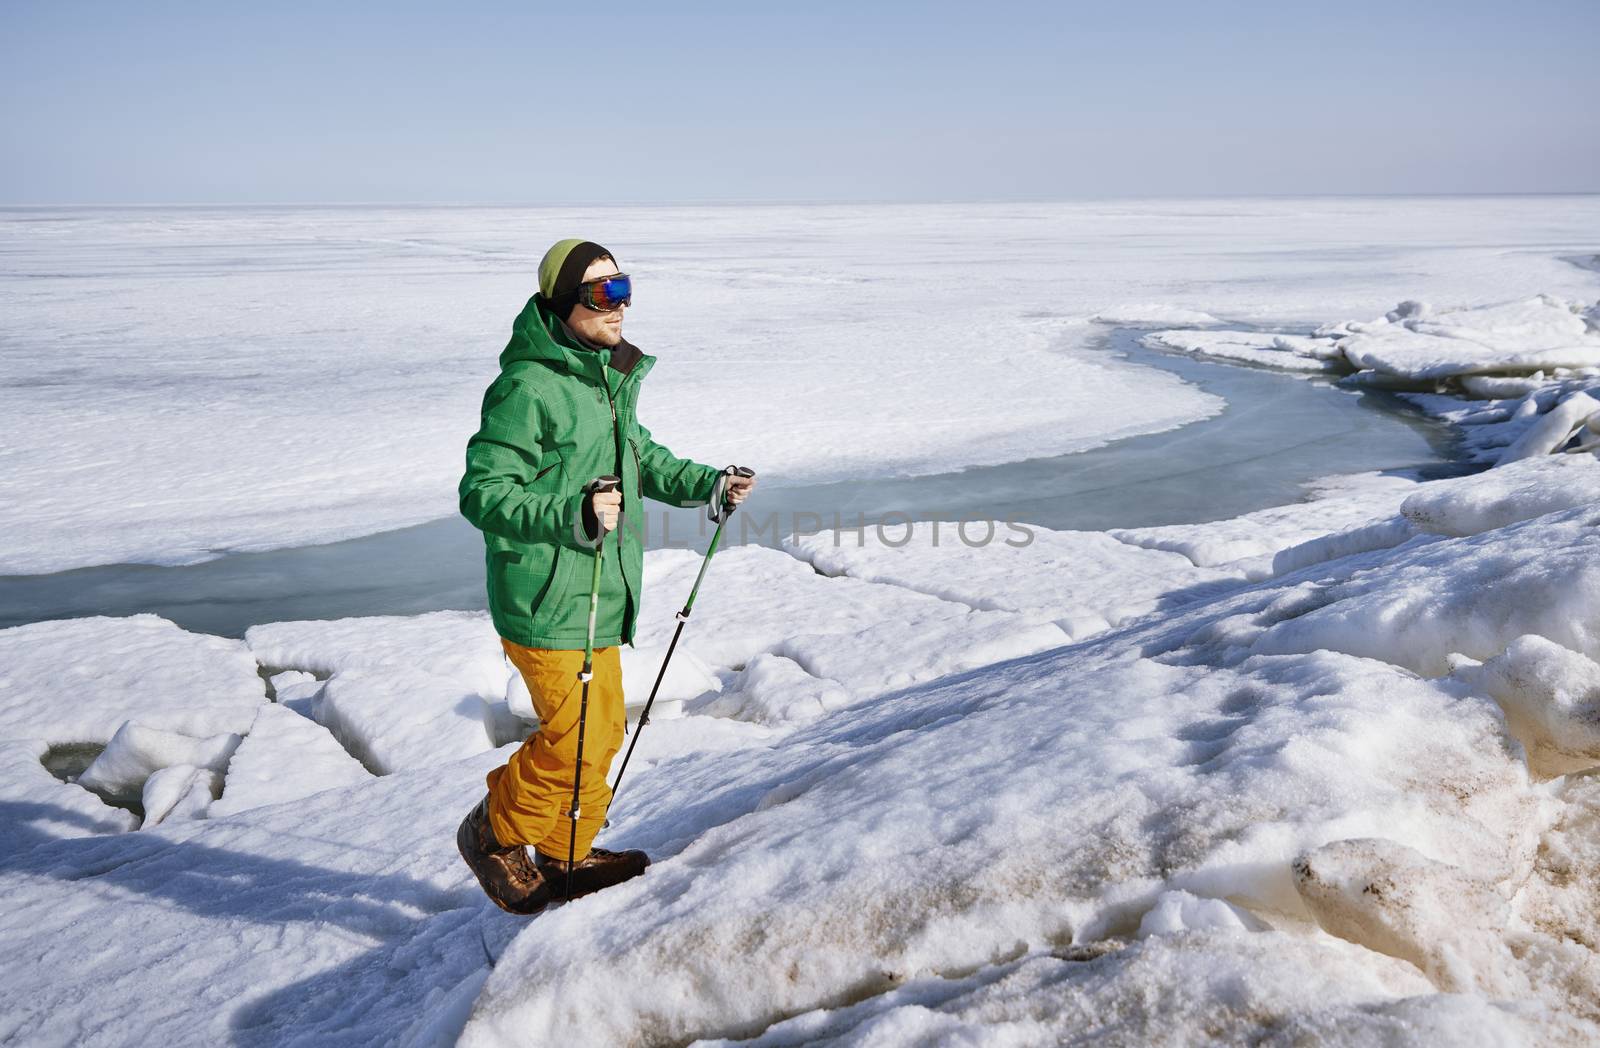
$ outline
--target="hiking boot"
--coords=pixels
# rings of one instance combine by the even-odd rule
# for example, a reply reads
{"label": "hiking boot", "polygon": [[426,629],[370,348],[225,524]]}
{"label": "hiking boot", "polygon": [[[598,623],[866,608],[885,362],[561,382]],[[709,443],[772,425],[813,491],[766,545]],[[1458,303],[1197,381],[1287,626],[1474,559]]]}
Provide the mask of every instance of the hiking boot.
{"label": "hiking boot", "polygon": [[514,914],[533,915],[543,910],[552,897],[549,884],[534,865],[521,845],[503,846],[496,840],[488,816],[489,798],[487,794],[460,824],[457,836],[458,851],[476,877],[487,896],[502,909]]}
{"label": "hiking boot", "polygon": [[592,847],[587,856],[571,865],[571,894],[567,894],[568,876],[568,864],[565,860],[553,859],[536,850],[534,862],[544,879],[554,901],[580,897],[632,878],[642,873],[650,861],[645,852],[638,850],[615,852]]}

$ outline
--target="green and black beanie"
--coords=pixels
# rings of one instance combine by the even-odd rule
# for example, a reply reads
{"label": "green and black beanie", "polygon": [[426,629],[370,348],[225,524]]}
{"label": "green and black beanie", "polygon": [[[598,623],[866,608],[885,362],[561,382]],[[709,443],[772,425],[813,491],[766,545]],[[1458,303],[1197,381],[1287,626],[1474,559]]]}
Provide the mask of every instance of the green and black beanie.
{"label": "green and black beanie", "polygon": [[614,258],[608,250],[595,243],[580,239],[565,239],[556,243],[545,253],[538,270],[540,295],[549,309],[564,321],[577,303],[577,289],[589,265],[601,258]]}

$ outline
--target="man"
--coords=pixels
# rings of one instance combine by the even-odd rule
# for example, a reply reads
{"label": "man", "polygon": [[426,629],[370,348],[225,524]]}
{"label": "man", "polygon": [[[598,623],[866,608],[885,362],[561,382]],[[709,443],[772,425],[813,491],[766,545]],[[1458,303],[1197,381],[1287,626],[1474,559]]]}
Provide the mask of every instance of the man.
{"label": "man", "polygon": [[[611,802],[606,776],[625,733],[619,644],[632,642],[640,604],[643,551],[639,527],[644,497],[683,507],[709,504],[714,514],[745,500],[755,480],[672,456],[634,417],[641,381],[656,361],[621,338],[622,317],[631,299],[631,283],[607,250],[588,240],[562,240],[550,248],[539,266],[539,289],[514,322],[512,338],[500,357],[501,373],[484,394],[480,429],[469,441],[459,493],[461,513],[485,534],[489,610],[503,647],[527,683],[541,725],[504,766],[488,773],[488,794],[460,825],[457,846],[491,900],[512,913],[535,914],[551,901],[582,895],[640,874],[650,860],[642,851],[613,852],[590,847]],[[576,834],[569,813],[577,768],[582,668],[596,550],[603,551]],[[597,477],[620,477],[617,490],[594,490]]]}

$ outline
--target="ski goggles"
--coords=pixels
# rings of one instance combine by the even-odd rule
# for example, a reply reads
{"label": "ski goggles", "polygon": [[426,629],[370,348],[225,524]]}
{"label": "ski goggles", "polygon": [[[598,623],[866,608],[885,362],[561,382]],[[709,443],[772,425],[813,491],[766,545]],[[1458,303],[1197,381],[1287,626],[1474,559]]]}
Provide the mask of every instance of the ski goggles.
{"label": "ski goggles", "polygon": [[600,312],[608,312],[629,304],[631,300],[631,278],[626,274],[617,274],[602,279],[580,283],[577,290],[577,302],[589,309]]}

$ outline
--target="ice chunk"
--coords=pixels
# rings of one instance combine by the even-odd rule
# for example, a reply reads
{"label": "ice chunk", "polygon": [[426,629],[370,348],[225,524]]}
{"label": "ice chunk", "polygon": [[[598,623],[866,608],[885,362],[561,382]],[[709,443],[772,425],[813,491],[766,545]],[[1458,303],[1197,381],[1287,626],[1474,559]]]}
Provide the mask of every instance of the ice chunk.
{"label": "ice chunk", "polygon": [[1526,372],[1557,367],[1580,368],[1600,365],[1600,336],[1586,326],[1581,307],[1552,296],[1540,295],[1529,299],[1442,311],[1397,311],[1374,322],[1352,322],[1342,326],[1349,334],[1338,342],[1345,357],[1356,367],[1414,379],[1433,379],[1499,372]]}
{"label": "ice chunk", "polygon": [[336,673],[323,687],[314,706],[315,719],[333,733],[345,749],[374,774],[386,775],[400,770],[459,760],[494,748],[504,742],[491,736],[491,703],[459,681],[412,668],[394,667],[383,669],[351,669]]}
{"label": "ice chunk", "polygon": [[334,733],[343,747],[377,775],[411,767],[455,760],[523,738],[532,728],[507,705],[507,687],[513,671],[486,612],[446,611],[413,616],[380,616],[264,624],[249,628],[245,639],[262,664],[293,667],[331,676],[314,690],[307,681],[300,684],[312,699],[306,712]]}
{"label": "ice chunk", "polygon": [[714,716],[733,717],[765,724],[806,723],[829,711],[849,704],[852,695],[837,682],[810,674],[793,660],[779,655],[763,653],[754,657],[724,690],[691,705],[692,712]]}
{"label": "ice chunk", "polygon": [[254,722],[230,760],[220,798],[210,806],[209,817],[217,818],[264,805],[290,802],[327,789],[364,782],[372,776],[344,750],[326,728],[280,704],[260,708]]}
{"label": "ice chunk", "polygon": [[1464,393],[1474,397],[1493,400],[1523,397],[1548,385],[1549,380],[1542,371],[1530,376],[1467,375],[1459,377],[1459,384]]}
{"label": "ice chunk", "polygon": [[1280,550],[1271,558],[1272,575],[1283,575],[1331,560],[1399,546],[1415,537],[1418,530],[1410,520],[1399,515],[1348,528],[1304,541]]}
{"label": "ice chunk", "polygon": [[1263,931],[1269,926],[1248,911],[1220,899],[1201,898],[1184,890],[1161,892],[1153,906],[1140,921],[1138,935],[1142,938],[1154,935],[1167,935],[1190,930],[1204,930]]}
{"label": "ice chunk", "polygon": [[1510,913],[1505,899],[1487,882],[1461,869],[1428,858],[1414,849],[1384,838],[1342,840],[1324,845],[1295,860],[1295,886],[1322,927],[1339,937],[1412,963],[1425,972],[1438,988],[1447,992],[1478,992],[1493,996],[1529,996],[1530,988],[1500,934]]}
{"label": "ice chunk", "polygon": [[44,765],[52,746],[41,739],[0,740],[0,800],[9,814],[0,820],[0,847],[11,856],[46,840],[119,833],[136,828],[140,819],[130,811],[107,803],[93,793],[58,778]]}
{"label": "ice chunk", "polygon": [[238,641],[188,632],[157,616],[145,614],[124,618],[101,617],[41,622],[0,631],[0,738],[34,738],[63,743],[106,743],[124,722],[135,718],[144,727],[199,736],[246,731],[258,707],[266,702],[265,689],[248,648]]}
{"label": "ice chunk", "polygon": [[222,773],[242,738],[238,734],[226,733],[203,739],[148,727],[130,720],[121,726],[103,751],[77,780],[78,784],[103,795],[120,799],[138,799],[151,775],[162,769],[183,765]]}
{"label": "ice chunk", "polygon": [[310,717],[315,699],[322,687],[324,681],[308,671],[289,670],[273,674],[269,679],[277,702],[303,716]]}
{"label": "ice chunk", "polygon": [[[719,688],[720,684],[711,668],[700,657],[681,643],[666,666],[666,675],[662,679],[650,717],[671,717],[679,715],[685,701]],[[622,646],[621,655],[626,710],[630,716],[636,717],[648,700],[667,652],[666,645],[649,644],[641,646]]]}
{"label": "ice chunk", "polygon": [[1483,660],[1498,654],[1520,635],[1534,633],[1594,659],[1600,654],[1600,510],[1586,507],[1546,515],[1479,535],[1407,544],[1389,554],[1378,571],[1360,570],[1316,588],[1312,597],[1234,637],[1259,653],[1283,653],[1330,649],[1381,659],[1432,677],[1448,673],[1452,652]]}
{"label": "ice chunk", "polygon": [[1212,330],[1205,331],[1170,330],[1155,332],[1144,337],[1143,342],[1150,347],[1299,372],[1343,372],[1349,370],[1333,341],[1267,332]]}
{"label": "ice chunk", "polygon": [[[677,651],[691,650],[725,679],[764,652],[781,654],[799,662],[808,672],[838,682],[857,700],[937,673],[969,668],[986,660],[1010,657],[1065,641],[1063,632],[1030,616],[973,615],[971,606],[888,584],[818,574],[806,561],[774,549],[746,545],[717,554],[704,588],[716,596],[698,604]],[[702,559],[688,550],[662,550],[646,556],[646,586],[657,592],[687,592]],[[646,604],[637,638],[641,651],[666,644],[676,624],[672,604]]]}
{"label": "ice chunk", "polygon": [[140,800],[145,814],[142,826],[149,827],[165,822],[204,818],[222,786],[222,776],[214,769],[179,763],[154,772],[144,784]]}
{"label": "ice chunk", "polygon": [[[691,649],[710,667],[727,668],[742,666],[762,651],[772,651],[788,637],[801,631],[847,634],[905,616],[909,609],[924,607],[931,598],[890,585],[877,585],[851,578],[831,578],[818,574],[808,562],[782,551],[755,545],[742,545],[719,552],[710,567],[692,618],[687,624],[678,650]],[[677,624],[674,618],[704,559],[693,551],[668,549],[650,552],[645,559],[645,591],[663,596],[645,603],[635,644],[641,649],[666,647]]]}
{"label": "ice chunk", "polygon": [[914,613],[848,635],[798,633],[781,642],[777,651],[815,676],[840,683],[854,697],[863,698],[949,674],[1026,655],[1068,643],[1069,637],[1056,623],[1031,621],[1029,617],[1005,612],[975,610],[948,602],[929,601]]}
{"label": "ice chunk", "polygon": [[1553,512],[1600,504],[1600,460],[1588,454],[1534,457],[1471,476],[1434,481],[1423,486],[1402,503],[1399,511],[1421,531],[1448,536],[1473,535]]}
{"label": "ice chunk", "polygon": [[1501,466],[1531,457],[1545,455],[1562,447],[1590,418],[1600,414],[1600,402],[1581,390],[1566,396],[1547,412],[1516,441],[1503,452],[1496,464]]}
{"label": "ice chunk", "polygon": [[412,616],[376,616],[326,620],[280,622],[253,626],[246,633],[245,641],[263,665],[326,674],[355,669],[380,670],[398,667],[422,669],[435,676],[457,680],[463,687],[491,700],[504,699],[508,664],[487,612],[442,611]]}
{"label": "ice chunk", "polygon": [[1509,727],[1528,750],[1530,767],[1544,776],[1563,774],[1600,765],[1600,663],[1536,634],[1518,636],[1504,651],[1478,666],[1457,667],[1454,675],[1493,696],[1506,713]]}

